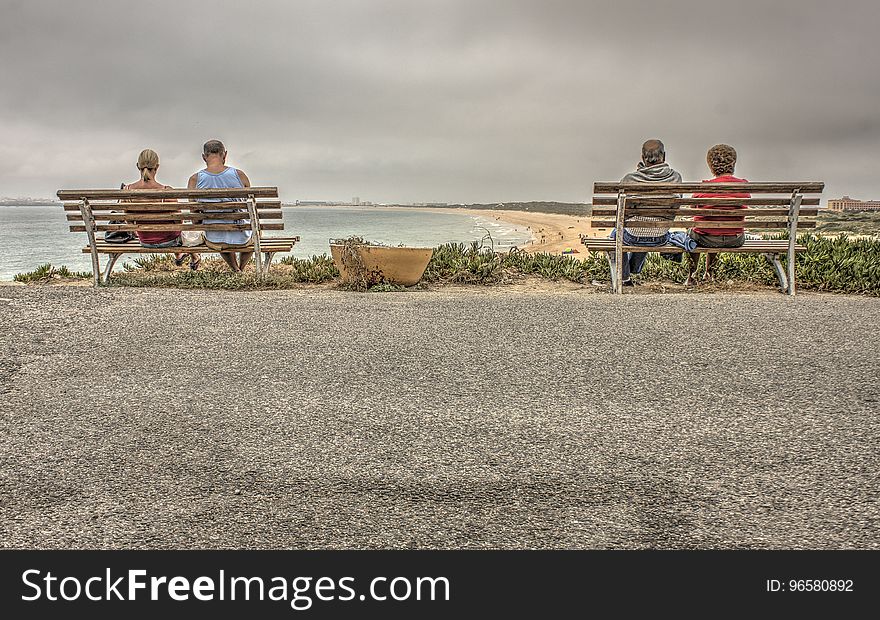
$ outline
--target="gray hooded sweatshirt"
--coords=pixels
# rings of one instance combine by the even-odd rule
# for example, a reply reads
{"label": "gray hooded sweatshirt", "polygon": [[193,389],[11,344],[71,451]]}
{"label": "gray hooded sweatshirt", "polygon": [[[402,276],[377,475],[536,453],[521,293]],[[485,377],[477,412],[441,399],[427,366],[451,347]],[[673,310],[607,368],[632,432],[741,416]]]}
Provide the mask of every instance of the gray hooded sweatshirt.
{"label": "gray hooded sweatshirt", "polygon": [[638,165],[637,170],[626,175],[621,180],[622,183],[633,182],[669,182],[676,183],[681,182],[681,175],[664,162],[648,166],[641,162]]}
{"label": "gray hooded sweatshirt", "polygon": [[[629,173],[621,179],[621,183],[634,182],[641,182],[648,183],[665,182],[678,183],[682,181],[682,176],[665,162],[648,166],[640,162],[636,171]],[[629,226],[625,229],[629,234],[638,237],[657,237],[662,236],[668,232],[668,228],[642,228]],[[626,218],[626,222],[649,221],[662,221],[669,218],[649,216],[634,216]]]}

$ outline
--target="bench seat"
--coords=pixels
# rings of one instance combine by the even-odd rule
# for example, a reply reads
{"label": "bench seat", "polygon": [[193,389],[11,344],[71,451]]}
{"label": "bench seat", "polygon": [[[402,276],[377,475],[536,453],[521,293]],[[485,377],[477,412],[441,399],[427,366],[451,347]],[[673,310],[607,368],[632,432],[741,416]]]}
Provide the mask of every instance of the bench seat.
{"label": "bench seat", "polygon": [[[711,248],[699,247],[695,249],[693,253],[761,253],[780,254],[788,252],[789,244],[787,240],[757,240],[747,239],[741,248]],[[615,251],[615,241],[607,238],[596,238],[582,237],[582,243],[589,250],[594,252],[609,251]],[[677,246],[670,245],[658,246],[635,246],[623,245],[622,252],[649,252],[672,253],[683,253],[685,250]],[[795,245],[795,252],[802,252],[806,250],[804,245]]]}
{"label": "bench seat", "polygon": [[[184,246],[165,248],[149,248],[140,246],[136,240],[126,243],[111,243],[101,240],[96,240],[96,248],[99,253],[114,254],[137,253],[215,253],[218,251],[202,245],[188,247]],[[261,238],[261,251],[265,254],[273,254],[279,252],[290,252],[294,244],[299,241],[299,237],[289,237],[285,238]],[[91,246],[86,246],[82,249],[82,253],[91,253]]]}

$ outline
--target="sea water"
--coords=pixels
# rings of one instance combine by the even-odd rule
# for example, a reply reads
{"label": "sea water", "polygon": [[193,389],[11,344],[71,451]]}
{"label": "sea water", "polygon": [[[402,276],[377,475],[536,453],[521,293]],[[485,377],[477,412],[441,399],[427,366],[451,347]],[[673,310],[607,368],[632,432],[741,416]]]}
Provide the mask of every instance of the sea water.
{"label": "sea water", "polygon": [[[526,244],[531,237],[525,226],[516,226],[477,211],[437,212],[419,208],[401,209],[366,207],[292,207],[283,209],[284,231],[266,231],[265,236],[300,236],[301,240],[290,253],[298,258],[329,253],[329,239],[356,235],[370,241],[396,246],[401,244],[412,247],[434,247],[446,243],[468,243],[481,240],[489,234],[495,249],[505,250]],[[30,271],[43,264],[64,265],[75,271],[91,271],[90,256],[81,251],[87,244],[86,233],[70,233],[63,209],[59,206],[0,206],[0,280],[11,280],[15,274]],[[105,264],[106,256],[101,255],[101,266]],[[485,247],[491,246],[487,238]],[[278,253],[276,259],[286,255]]]}

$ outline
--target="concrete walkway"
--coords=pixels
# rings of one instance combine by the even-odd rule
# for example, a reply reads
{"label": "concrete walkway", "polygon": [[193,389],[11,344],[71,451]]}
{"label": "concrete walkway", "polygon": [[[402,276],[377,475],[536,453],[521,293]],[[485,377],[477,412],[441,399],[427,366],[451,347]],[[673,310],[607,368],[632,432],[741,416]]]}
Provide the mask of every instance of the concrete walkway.
{"label": "concrete walkway", "polygon": [[808,294],[793,299],[777,293],[632,295],[619,297],[576,290],[532,291],[520,286],[364,295],[321,289],[269,292],[241,292],[0,286],[0,546],[49,548],[880,548],[880,382],[878,378],[880,299]]}

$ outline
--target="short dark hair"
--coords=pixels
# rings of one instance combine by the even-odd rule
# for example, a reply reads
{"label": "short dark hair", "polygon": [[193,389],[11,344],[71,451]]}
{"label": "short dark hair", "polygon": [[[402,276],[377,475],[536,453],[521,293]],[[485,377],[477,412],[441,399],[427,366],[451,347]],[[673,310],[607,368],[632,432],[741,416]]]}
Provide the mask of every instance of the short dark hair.
{"label": "short dark hair", "polygon": [[203,154],[207,155],[212,154],[216,154],[220,155],[226,152],[225,146],[221,141],[212,139],[206,142],[203,147]]}
{"label": "short dark hair", "polygon": [[665,148],[663,142],[654,138],[645,142],[642,147],[642,159],[645,164],[652,165],[662,163],[665,161]]}
{"label": "short dark hair", "polygon": [[737,159],[737,154],[735,150],[732,146],[724,144],[717,144],[710,148],[707,154],[707,163],[712,173],[716,176],[720,176],[726,174],[731,174],[734,172]]}

